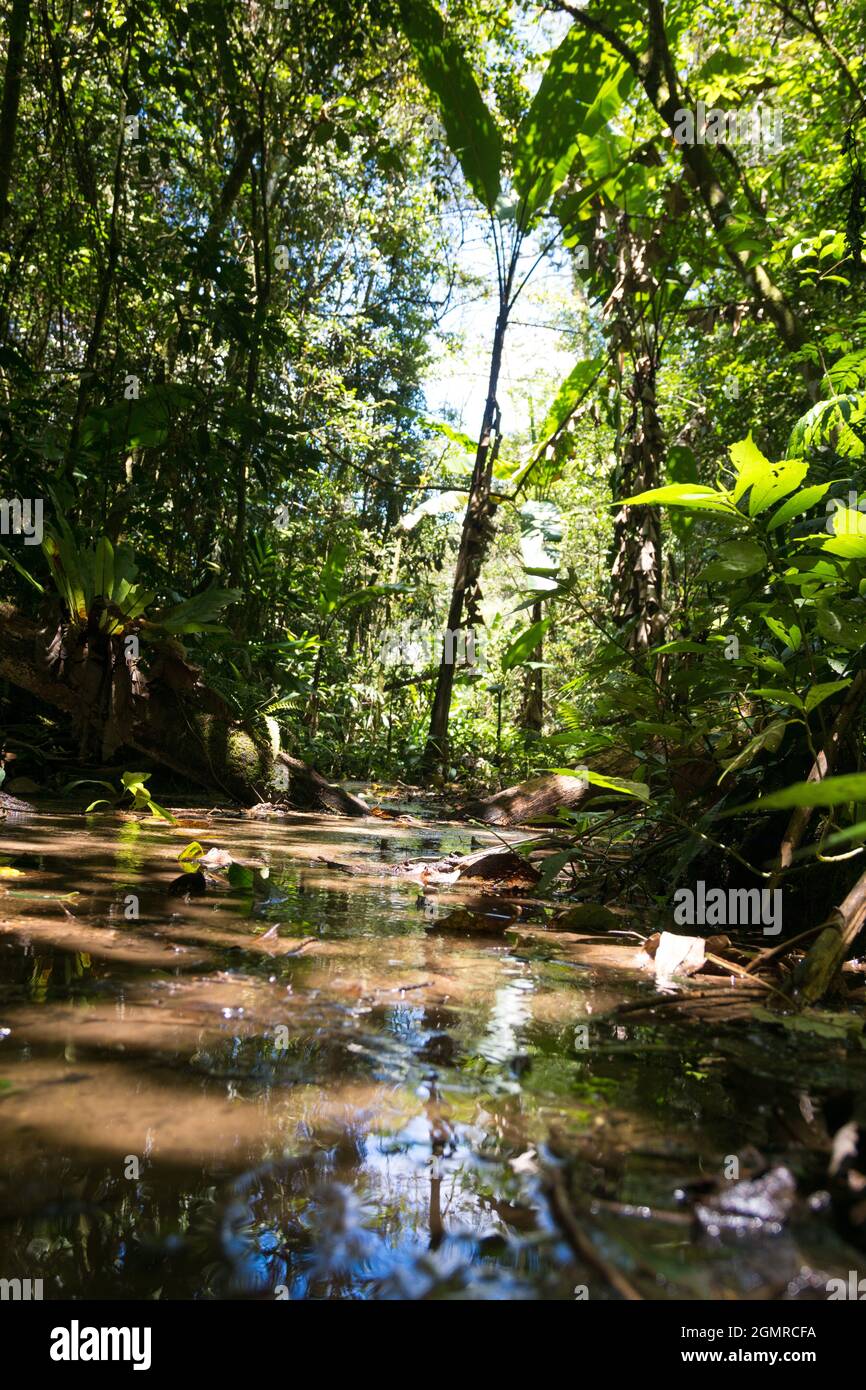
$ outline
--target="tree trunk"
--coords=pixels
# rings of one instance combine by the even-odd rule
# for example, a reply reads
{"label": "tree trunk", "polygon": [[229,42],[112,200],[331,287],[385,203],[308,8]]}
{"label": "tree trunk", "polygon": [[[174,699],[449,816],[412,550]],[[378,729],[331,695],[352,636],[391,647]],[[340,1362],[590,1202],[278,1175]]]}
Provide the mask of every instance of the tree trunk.
{"label": "tree trunk", "polygon": [[[630,409],[625,428],[617,431],[617,463],[610,480],[614,502],[658,485],[664,453],[663,433],[657,410],[656,382],[659,363],[660,310],[656,302],[662,288],[653,270],[660,254],[656,231],[636,228],[626,212],[619,212],[616,222],[614,282],[603,311],[607,335],[620,360],[631,363],[631,378],[624,395]],[[661,519],[658,508],[621,506],[615,515],[611,565],[611,595],[613,615],[618,625],[626,629],[628,648],[639,655],[663,639]]]}
{"label": "tree trunk", "polygon": [[[524,695],[521,716],[521,728],[528,733],[541,733],[543,726],[543,671],[541,665],[543,658],[543,641],[538,644],[532,655],[532,664],[526,666]],[[542,601],[538,600],[533,605],[531,615],[531,625],[542,622]]]}
{"label": "tree trunk", "polygon": [[494,336],[487,399],[463,525],[447,622],[447,635],[444,639],[423,762],[429,767],[442,763],[447,758],[449,719],[455,672],[456,634],[464,630],[464,606],[469,626],[479,621],[480,573],[493,531],[491,493],[492,468],[498,451],[499,435],[499,410],[496,398],[508,317],[509,282],[505,294],[500,296],[500,309]]}
{"label": "tree trunk", "polygon": [[29,14],[29,0],[13,0],[12,10],[10,18],[7,57],[0,108],[0,232],[9,210],[9,194],[17,129]]}
{"label": "tree trunk", "polygon": [[[612,605],[616,623],[628,627],[627,640],[631,651],[642,653],[663,640],[661,522],[659,508],[622,506],[614,517],[612,580]],[[631,407],[620,464],[613,474],[614,495],[630,496],[658,485],[663,453],[663,435],[656,408],[656,362],[653,353],[645,350],[638,356],[626,395]]]}

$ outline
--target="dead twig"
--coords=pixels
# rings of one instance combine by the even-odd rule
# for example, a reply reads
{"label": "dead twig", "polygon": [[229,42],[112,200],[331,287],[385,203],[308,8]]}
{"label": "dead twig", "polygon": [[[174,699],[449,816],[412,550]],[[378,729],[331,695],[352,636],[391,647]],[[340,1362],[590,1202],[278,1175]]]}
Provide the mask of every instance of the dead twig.
{"label": "dead twig", "polygon": [[643,1301],[643,1297],[623,1273],[605,1259],[578,1223],[561,1173],[553,1168],[545,1167],[542,1181],[552,1213],[559,1227],[575,1254],[625,1299],[629,1301]]}

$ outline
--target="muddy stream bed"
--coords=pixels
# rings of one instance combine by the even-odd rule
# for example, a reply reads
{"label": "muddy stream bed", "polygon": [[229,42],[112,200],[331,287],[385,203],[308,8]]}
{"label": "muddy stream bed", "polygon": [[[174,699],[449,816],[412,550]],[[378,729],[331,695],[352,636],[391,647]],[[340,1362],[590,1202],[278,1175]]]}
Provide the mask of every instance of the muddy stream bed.
{"label": "muddy stream bed", "polygon": [[[827,1280],[866,1269],[856,1218],[827,1189],[827,1141],[866,1091],[866,1056],[859,1036],[843,1039],[745,1023],[723,1027],[606,1019],[616,1006],[652,993],[655,982],[636,963],[641,941],[656,924],[623,916],[621,930],[580,945],[551,930],[552,904],[422,888],[385,871],[400,860],[479,848],[496,839],[458,827],[294,815],[279,821],[209,820],[204,813],[176,826],[110,816],[32,815],[0,823],[0,853],[20,873],[0,879],[0,1274],[43,1280],[46,1298],[620,1298],[826,1298]],[[181,850],[193,840],[268,867],[240,886],[214,882],[202,897],[170,894]],[[757,1190],[754,1209],[730,1223],[713,1201],[733,1177],[790,1172],[796,1192]]]}

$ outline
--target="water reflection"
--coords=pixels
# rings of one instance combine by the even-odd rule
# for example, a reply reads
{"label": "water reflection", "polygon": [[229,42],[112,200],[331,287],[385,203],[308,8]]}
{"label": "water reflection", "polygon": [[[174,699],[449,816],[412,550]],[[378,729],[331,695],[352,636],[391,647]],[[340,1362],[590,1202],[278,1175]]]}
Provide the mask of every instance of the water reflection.
{"label": "water reflection", "polygon": [[[23,821],[6,830],[4,848],[23,872],[0,906],[0,1276],[43,1278],[47,1297],[174,1298],[566,1298],[588,1275],[551,1221],[535,1158],[568,1151],[576,1180],[603,1197],[671,1205],[675,1185],[737,1147],[745,1130],[735,1095],[760,1095],[754,1074],[738,1080],[735,1065],[705,1066],[700,1036],[660,1037],[646,1026],[624,1030],[598,1025],[590,1051],[575,1051],[574,1025],[645,985],[625,971],[609,971],[601,946],[567,957],[541,930],[546,910],[499,899],[427,893],[383,870],[409,856],[470,848],[463,832],[297,817],[283,823],[170,826],[59,817]],[[699,1249],[687,1237],[618,1218],[604,1237],[664,1292],[703,1290],[725,1297],[763,1286],[764,1270]],[[267,866],[270,874],[235,892],[224,885],[188,902],[165,891],[179,871],[177,853],[193,838]],[[749,1117],[748,1140],[771,1151],[774,1136],[770,1107]],[[809,1247],[794,1241],[785,1257],[803,1264]],[[517,949],[506,928],[528,922]]]}

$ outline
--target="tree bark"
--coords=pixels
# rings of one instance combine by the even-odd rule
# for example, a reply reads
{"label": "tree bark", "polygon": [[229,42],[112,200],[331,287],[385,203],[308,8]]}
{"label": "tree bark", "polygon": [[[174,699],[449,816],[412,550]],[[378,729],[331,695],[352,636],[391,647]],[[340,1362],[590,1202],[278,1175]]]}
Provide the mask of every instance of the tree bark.
{"label": "tree bark", "polygon": [[9,26],[7,57],[0,108],[0,234],[9,210],[9,195],[17,130],[29,13],[29,0],[13,0]]}
{"label": "tree bark", "polygon": [[[617,428],[617,462],[610,479],[614,502],[658,485],[664,457],[664,436],[657,408],[656,382],[659,364],[660,314],[656,306],[661,287],[652,267],[657,257],[657,231],[638,230],[626,212],[619,212],[616,222],[614,284],[604,307],[604,317],[613,352],[631,364],[631,378],[623,394],[630,408],[625,428]],[[641,655],[664,638],[665,621],[662,606],[662,540],[659,508],[620,506],[615,515],[611,563],[611,600],[615,623],[626,630],[627,649]]]}
{"label": "tree bark", "polygon": [[[662,546],[659,508],[622,506],[614,516],[612,579],[612,605],[616,623],[627,628],[627,642],[630,650],[641,654],[663,640],[665,623],[662,608]],[[614,491],[620,495],[633,495],[657,486],[663,457],[663,435],[656,408],[656,361],[652,352],[642,351],[635,361],[632,378],[626,394],[631,406],[621,461],[613,476]]]}
{"label": "tree bark", "polygon": [[[532,664],[526,667],[524,695],[521,717],[521,727],[528,733],[541,733],[543,726],[543,670],[541,664],[543,657],[543,641],[538,644],[532,655]],[[533,604],[531,615],[531,625],[542,622],[543,603],[540,599]]]}
{"label": "tree bark", "polygon": [[487,398],[461,537],[447,622],[447,637],[443,644],[424,758],[427,767],[441,763],[447,758],[449,717],[455,673],[455,636],[464,629],[464,608],[469,625],[478,621],[480,596],[479,579],[482,566],[493,532],[491,497],[492,468],[498,451],[499,433],[499,410],[496,397],[508,320],[511,278],[500,298],[500,310],[494,335]]}

